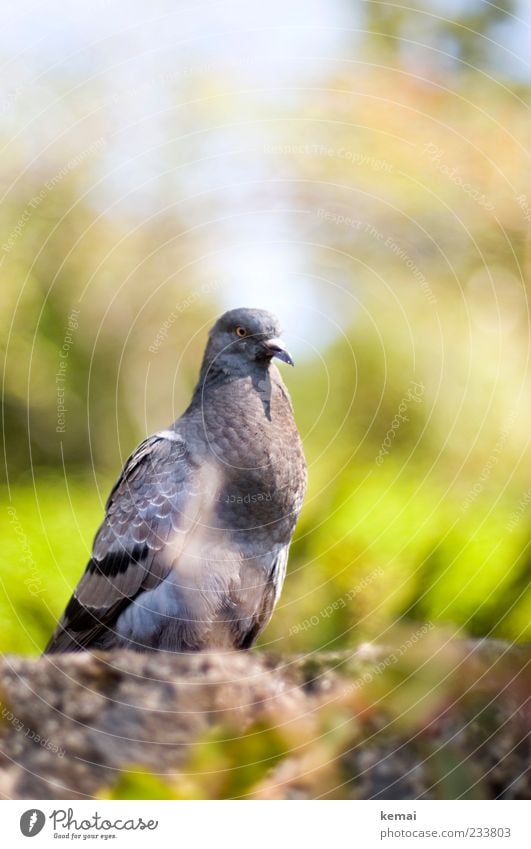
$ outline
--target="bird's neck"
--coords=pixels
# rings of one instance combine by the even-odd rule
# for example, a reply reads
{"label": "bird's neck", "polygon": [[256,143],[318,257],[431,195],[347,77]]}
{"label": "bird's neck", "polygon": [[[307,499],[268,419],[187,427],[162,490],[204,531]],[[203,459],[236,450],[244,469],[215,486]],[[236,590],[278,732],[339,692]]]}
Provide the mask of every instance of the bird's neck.
{"label": "bird's neck", "polygon": [[236,363],[229,365],[225,364],[221,365],[206,358],[202,365],[198,382],[194,391],[194,398],[201,396],[211,388],[217,388],[221,385],[229,385],[236,380],[248,378],[254,381],[266,379],[270,370],[270,363],[257,361],[252,364],[252,368],[249,367],[249,363]]}
{"label": "bird's neck", "polygon": [[227,371],[222,367],[205,359],[202,364],[199,377],[198,382],[194,391],[194,396],[203,391],[207,386],[218,383],[224,380],[228,375]]}

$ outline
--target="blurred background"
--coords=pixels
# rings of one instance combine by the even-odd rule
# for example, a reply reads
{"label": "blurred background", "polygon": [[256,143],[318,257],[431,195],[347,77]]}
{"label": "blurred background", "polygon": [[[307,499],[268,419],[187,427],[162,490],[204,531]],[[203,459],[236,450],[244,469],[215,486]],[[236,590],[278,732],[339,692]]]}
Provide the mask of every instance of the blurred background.
{"label": "blurred background", "polygon": [[429,0],[408,3],[314,0],[298,3],[97,1],[39,4],[24,0],[4,10],[0,41],[0,179],[1,183],[0,290],[3,408],[2,566],[0,576],[0,651],[39,654],[84,568],[108,493],[127,455],[145,435],[168,424],[184,410],[196,380],[207,329],[223,309],[250,305],[278,312],[297,362],[296,370],[284,369],[310,464],[310,486],[282,599],[260,646],[283,653],[347,649],[367,640],[384,641],[393,623],[428,622],[460,634],[529,640],[531,551],[529,275],[531,256],[529,1]]}

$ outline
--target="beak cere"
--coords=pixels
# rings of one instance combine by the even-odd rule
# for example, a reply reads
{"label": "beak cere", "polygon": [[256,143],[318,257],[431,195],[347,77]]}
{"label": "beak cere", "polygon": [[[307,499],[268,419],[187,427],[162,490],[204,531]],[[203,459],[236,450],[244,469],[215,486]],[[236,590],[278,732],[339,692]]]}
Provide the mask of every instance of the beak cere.
{"label": "beak cere", "polygon": [[266,349],[271,357],[275,357],[292,366],[294,366],[294,362],[290,354],[287,350],[282,340],[277,338],[268,340],[264,343]]}

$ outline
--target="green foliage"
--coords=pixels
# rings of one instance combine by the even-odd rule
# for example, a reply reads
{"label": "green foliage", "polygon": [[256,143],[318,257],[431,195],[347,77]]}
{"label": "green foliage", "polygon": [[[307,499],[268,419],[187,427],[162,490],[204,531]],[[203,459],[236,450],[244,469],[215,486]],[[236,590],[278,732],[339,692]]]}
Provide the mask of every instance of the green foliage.
{"label": "green foliage", "polygon": [[[102,516],[103,504],[93,481],[73,476],[67,481],[58,477],[47,477],[43,475],[34,486],[27,484],[18,487],[11,503],[3,503],[0,513],[0,526],[4,543],[0,581],[0,643],[4,652],[36,654],[43,649],[88,560],[93,536]],[[101,486],[106,489],[109,485],[108,481]]]}
{"label": "green foliage", "polygon": [[136,769],[133,765],[129,770],[125,770],[121,773],[118,781],[109,791],[99,794],[99,798],[111,800],[174,800],[180,798],[173,789],[169,780],[164,780],[158,776],[141,769]]}
{"label": "green foliage", "polygon": [[[364,638],[385,634],[388,623],[400,617],[454,624],[475,635],[489,634],[517,641],[529,639],[530,600],[527,590],[529,580],[528,535],[526,525],[510,533],[507,529],[513,504],[507,499],[493,507],[497,497],[495,491],[477,499],[464,511],[460,492],[452,494],[432,478],[422,479],[421,469],[404,471],[397,458],[391,458],[381,468],[359,464],[346,471],[334,486],[334,498],[324,502],[310,490],[309,503],[294,546],[290,573],[281,605],[263,638],[264,646],[301,651],[344,648]],[[319,520],[323,509],[327,521]]]}
{"label": "green foliage", "polygon": [[235,799],[252,793],[269,772],[290,753],[294,740],[273,725],[256,723],[243,734],[236,728],[219,728],[205,735],[203,739],[189,746],[185,765],[181,771],[165,776],[155,775],[133,767],[122,772],[116,786],[100,798],[117,799],[173,799],[186,800],[217,799]]}
{"label": "green foliage", "polygon": [[283,735],[282,730],[273,725],[257,723],[243,733],[241,729],[231,728],[218,729],[207,736],[192,748],[186,763],[186,768],[177,780],[176,785],[180,798],[195,799],[233,799],[248,795],[271,770],[290,753],[290,745]]}

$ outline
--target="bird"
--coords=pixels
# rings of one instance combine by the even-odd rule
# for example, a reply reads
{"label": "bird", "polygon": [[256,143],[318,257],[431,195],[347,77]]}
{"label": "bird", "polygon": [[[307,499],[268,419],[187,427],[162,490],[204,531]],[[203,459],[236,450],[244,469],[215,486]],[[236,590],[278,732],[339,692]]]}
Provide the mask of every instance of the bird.
{"label": "bird", "polygon": [[278,319],[266,310],[241,308],[225,312],[210,330],[198,380],[188,408],[172,425],[145,438],[128,459],[106,502],[104,519],[95,537],[90,560],[44,652],[45,654],[118,649],[177,652],[250,649],[270,620],[285,580],[289,550],[307,486],[307,465],[289,394],[274,360],[295,365],[282,339]]}

